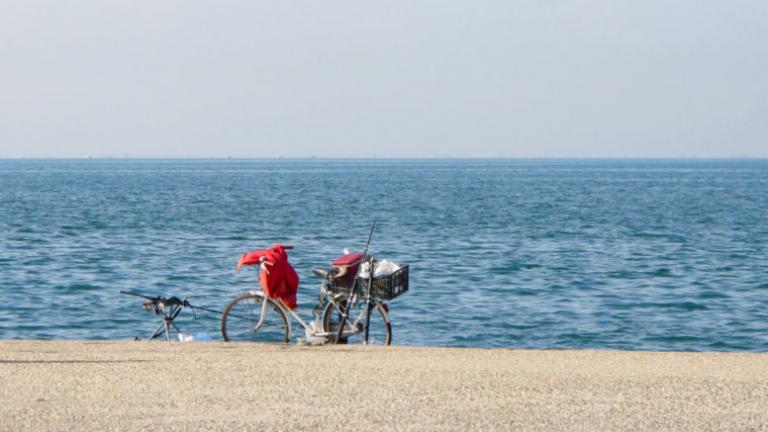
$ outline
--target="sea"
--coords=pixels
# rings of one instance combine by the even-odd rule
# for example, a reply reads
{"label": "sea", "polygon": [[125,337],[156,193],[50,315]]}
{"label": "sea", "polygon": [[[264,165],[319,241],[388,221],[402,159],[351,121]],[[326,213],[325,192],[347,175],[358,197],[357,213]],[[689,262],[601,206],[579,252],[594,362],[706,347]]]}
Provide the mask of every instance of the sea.
{"label": "sea", "polygon": [[147,335],[156,327],[156,316],[143,310],[141,298],[120,294],[121,290],[182,298],[215,312],[184,310],[175,321],[183,331],[221,340],[218,312],[236,295],[257,287],[257,272],[251,268],[237,272],[234,266],[242,253],[279,243],[294,245],[289,257],[300,277],[299,314],[310,320],[320,286],[310,269],[326,266],[346,248],[360,252],[375,221],[370,250],[376,257],[410,265],[409,291],[389,303],[394,345],[500,348],[768,352],[768,160],[205,160],[80,159],[76,160],[0,160],[0,339],[54,339],[125,340]]}

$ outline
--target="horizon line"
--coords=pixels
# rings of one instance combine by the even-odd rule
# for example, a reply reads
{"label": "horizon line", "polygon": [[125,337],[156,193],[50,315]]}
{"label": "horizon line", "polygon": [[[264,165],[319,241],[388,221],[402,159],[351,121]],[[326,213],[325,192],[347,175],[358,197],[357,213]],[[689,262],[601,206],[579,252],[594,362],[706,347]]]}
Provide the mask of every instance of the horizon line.
{"label": "horizon line", "polygon": [[49,160],[54,161],[85,161],[92,160],[96,161],[113,160],[181,160],[200,161],[213,160],[217,161],[238,160],[245,161],[249,160],[256,161],[360,161],[433,160],[558,160],[607,160],[668,161],[680,160],[700,161],[735,160],[768,160],[768,156],[667,156],[663,157],[651,156],[642,157],[634,156],[621,157],[617,156],[588,156],[580,157],[566,156],[562,157],[552,156],[469,156],[457,157],[447,156],[425,157],[323,157],[318,156],[276,157],[227,157],[183,156],[87,156],[60,157],[40,156],[0,157],[0,161]]}

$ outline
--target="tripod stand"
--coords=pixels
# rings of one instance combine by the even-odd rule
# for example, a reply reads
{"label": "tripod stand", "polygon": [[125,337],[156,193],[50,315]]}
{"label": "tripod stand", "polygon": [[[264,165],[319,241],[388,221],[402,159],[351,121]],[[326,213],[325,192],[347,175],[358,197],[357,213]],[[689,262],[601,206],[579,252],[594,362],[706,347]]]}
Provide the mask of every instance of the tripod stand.
{"label": "tripod stand", "polygon": [[[143,298],[146,300],[143,304],[145,311],[152,311],[161,322],[146,340],[149,341],[163,335],[166,341],[170,341],[171,330],[175,330],[178,335],[182,332],[173,322],[183,309],[187,308],[191,309],[194,315],[195,309],[186,299],[180,299],[174,296],[167,298],[158,296],[154,297],[132,292],[124,291],[120,291],[120,293]],[[204,308],[199,309],[208,310]]]}
{"label": "tripod stand", "polygon": [[155,302],[148,301],[144,303],[145,310],[154,310],[155,315],[162,321],[147,340],[151,340],[164,334],[166,341],[170,341],[170,329],[176,330],[177,334],[182,332],[173,322],[183,308],[190,305],[185,300],[181,300],[176,297],[171,297],[166,299],[162,298]]}

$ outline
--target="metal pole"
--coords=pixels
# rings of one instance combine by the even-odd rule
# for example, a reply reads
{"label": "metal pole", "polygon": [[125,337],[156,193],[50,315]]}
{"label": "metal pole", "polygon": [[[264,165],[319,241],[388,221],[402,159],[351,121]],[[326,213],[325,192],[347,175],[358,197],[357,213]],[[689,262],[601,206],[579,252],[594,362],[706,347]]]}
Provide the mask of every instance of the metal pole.
{"label": "metal pole", "polygon": [[165,318],[164,316],[164,326],[165,336],[165,340],[169,342],[170,340],[170,335],[169,328],[170,318],[166,316]]}
{"label": "metal pole", "polygon": [[364,338],[364,345],[368,345],[369,332],[369,328],[371,308],[371,294],[372,282],[374,274],[374,260],[372,256],[369,260],[369,269],[370,269],[365,303],[366,313],[365,323]]}
{"label": "metal pole", "polygon": [[160,335],[162,330],[164,327],[164,322],[161,322],[156,328],[149,338],[145,339],[148,341],[152,340]]}

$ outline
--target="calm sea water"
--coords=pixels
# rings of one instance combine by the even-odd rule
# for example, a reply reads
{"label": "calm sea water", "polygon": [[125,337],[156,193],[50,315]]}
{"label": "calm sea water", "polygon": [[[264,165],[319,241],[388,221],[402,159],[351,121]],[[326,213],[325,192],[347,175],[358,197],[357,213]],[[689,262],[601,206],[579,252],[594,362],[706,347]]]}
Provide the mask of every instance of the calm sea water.
{"label": "calm sea water", "polygon": [[[411,264],[411,291],[391,303],[394,343],[478,347],[768,351],[768,161],[386,161],[116,160],[30,161],[0,160],[0,338],[127,339],[148,333],[155,325],[138,300],[117,294],[120,289],[181,296],[211,308],[222,308],[234,295],[256,285],[255,271],[233,271],[240,253],[280,242],[296,245],[290,258],[302,279],[299,297],[307,317],[318,290],[310,267],[326,265],[346,247],[360,250],[373,217],[380,221],[371,246],[376,255]],[[181,316],[178,322],[187,332],[205,331],[218,338],[218,315]]]}

